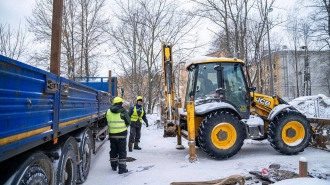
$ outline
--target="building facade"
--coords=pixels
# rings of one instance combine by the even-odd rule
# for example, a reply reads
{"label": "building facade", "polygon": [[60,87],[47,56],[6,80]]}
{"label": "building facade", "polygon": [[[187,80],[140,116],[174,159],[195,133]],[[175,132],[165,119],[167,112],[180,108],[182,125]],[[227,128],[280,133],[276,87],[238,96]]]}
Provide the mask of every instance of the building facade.
{"label": "building facade", "polygon": [[328,96],[330,95],[330,51],[304,51],[302,50],[298,51],[284,50],[276,53],[276,64],[280,64],[277,75],[281,77],[277,84],[277,88],[278,94],[286,100],[289,101],[300,96],[305,96],[321,94]]}

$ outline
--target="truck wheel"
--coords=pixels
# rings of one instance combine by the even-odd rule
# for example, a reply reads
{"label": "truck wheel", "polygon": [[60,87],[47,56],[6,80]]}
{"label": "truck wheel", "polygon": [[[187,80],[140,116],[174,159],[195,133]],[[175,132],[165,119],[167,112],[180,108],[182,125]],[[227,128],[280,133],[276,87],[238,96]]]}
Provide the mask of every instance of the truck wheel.
{"label": "truck wheel", "polygon": [[77,165],[76,158],[73,148],[71,145],[67,145],[64,149],[59,162],[59,167],[57,173],[57,182],[58,184],[69,185],[76,184]]}
{"label": "truck wheel", "polygon": [[34,185],[36,184],[41,185],[45,185],[49,184],[48,181],[45,171],[39,166],[37,165],[33,165],[28,168],[22,179],[21,184],[24,185]]}
{"label": "truck wheel", "polygon": [[220,111],[222,112],[216,112],[209,115],[205,117],[201,124],[199,128],[199,144],[203,151],[207,153],[210,156],[216,159],[223,159],[228,158],[236,154],[241,148],[243,144],[245,137],[245,133],[243,125],[239,121],[238,117],[228,112]]}
{"label": "truck wheel", "polygon": [[91,161],[91,154],[92,149],[90,137],[89,133],[89,129],[86,129],[84,133],[83,139],[81,144],[79,147],[80,153],[80,157],[81,161],[78,167],[78,175],[79,175],[78,179],[78,183],[82,183],[86,180],[89,173]]}
{"label": "truck wheel", "polygon": [[303,151],[309,144],[311,138],[312,132],[311,126],[305,116],[298,112],[294,111],[286,111],[288,112],[283,112],[277,115],[270,124],[267,130],[268,140],[273,148],[280,153],[288,155],[294,155],[299,153]]}
{"label": "truck wheel", "polygon": [[[31,152],[27,152],[19,155],[11,162],[2,167],[6,168],[7,167],[9,171],[14,169],[13,174],[5,184],[15,184],[30,185],[39,184],[41,185],[54,184],[53,166],[50,158],[43,153],[39,152],[35,153]],[[6,172],[0,175],[6,177]],[[8,167],[11,165],[13,167]]]}

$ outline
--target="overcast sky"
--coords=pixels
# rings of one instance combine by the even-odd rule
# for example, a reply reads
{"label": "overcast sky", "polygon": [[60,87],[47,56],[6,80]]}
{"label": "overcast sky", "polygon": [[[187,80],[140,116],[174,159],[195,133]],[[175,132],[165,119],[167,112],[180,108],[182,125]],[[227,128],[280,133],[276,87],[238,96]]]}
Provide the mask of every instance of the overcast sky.
{"label": "overcast sky", "polygon": [[[32,12],[32,8],[34,7],[36,0],[0,0],[0,24],[10,24],[12,29],[17,29],[20,22],[23,29],[26,24],[26,17],[31,16]],[[285,15],[290,7],[293,7],[298,0],[276,0],[276,1],[273,7],[273,13],[281,12],[282,15]],[[204,36],[203,41],[208,41],[213,37],[213,33],[207,29],[212,29],[212,25],[211,27],[208,23],[205,27],[204,25],[201,31],[199,28],[200,34]],[[208,46],[204,47],[204,48],[199,50],[199,55],[206,55],[208,51]],[[272,28],[272,32],[281,32],[283,29],[283,27]],[[101,72],[101,76],[107,76],[109,70],[107,69]],[[107,3],[112,2],[112,0],[108,0]]]}
{"label": "overcast sky", "polygon": [[[18,24],[20,20],[25,23],[25,16],[29,16],[31,15],[32,7],[33,7],[36,0],[1,0],[0,3],[0,23],[10,23],[14,25],[14,24]],[[289,9],[287,8],[292,7],[297,0],[276,0],[274,7],[274,11],[279,11]]]}

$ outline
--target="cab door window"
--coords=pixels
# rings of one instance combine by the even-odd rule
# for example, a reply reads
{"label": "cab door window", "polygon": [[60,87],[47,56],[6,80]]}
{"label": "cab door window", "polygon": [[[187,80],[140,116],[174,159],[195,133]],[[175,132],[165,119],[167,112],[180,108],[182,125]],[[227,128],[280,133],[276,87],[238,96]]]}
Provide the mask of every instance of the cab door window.
{"label": "cab door window", "polygon": [[223,80],[225,92],[225,100],[235,106],[239,112],[248,112],[248,103],[245,99],[249,96],[248,92],[247,87],[241,66],[237,64],[227,63],[229,64],[222,64],[223,70]]}

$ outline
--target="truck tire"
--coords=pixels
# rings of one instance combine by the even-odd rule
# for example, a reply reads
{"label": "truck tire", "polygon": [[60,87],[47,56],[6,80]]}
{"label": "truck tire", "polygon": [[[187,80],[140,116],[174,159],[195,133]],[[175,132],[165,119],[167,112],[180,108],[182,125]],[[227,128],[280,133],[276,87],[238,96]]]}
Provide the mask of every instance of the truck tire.
{"label": "truck tire", "polygon": [[21,185],[36,185],[34,184],[43,185],[47,185],[49,184],[48,181],[45,171],[39,166],[37,165],[32,165],[34,166],[30,166],[25,173],[21,181]]}
{"label": "truck tire", "polygon": [[[54,184],[53,166],[50,158],[41,152],[29,152],[18,155],[15,159],[10,161],[10,163],[4,165],[3,168],[6,168],[0,176],[4,178],[9,180],[4,182],[0,181],[4,184],[18,184],[27,185],[38,184],[43,185]],[[7,170],[10,174],[14,174],[11,177],[7,178],[6,174]]]}
{"label": "truck tire", "polygon": [[312,135],[312,131],[311,126],[305,116],[298,112],[294,111],[285,111],[287,112],[282,112],[275,116],[275,117],[271,122],[267,130],[268,140],[273,148],[280,153],[288,155],[294,155],[299,153],[303,151],[309,144]]}
{"label": "truck tire", "polygon": [[237,153],[241,148],[244,142],[245,136],[244,126],[240,122],[237,116],[228,112],[218,111],[211,114],[205,117],[201,124],[199,128],[199,144],[203,151],[213,158],[218,159],[223,159],[231,157]]}
{"label": "truck tire", "polygon": [[77,177],[78,183],[84,183],[87,178],[89,173],[91,161],[92,148],[91,141],[90,137],[91,139],[90,131],[89,129],[85,129],[83,136],[82,141],[79,147],[80,159],[81,161],[78,167],[78,179]]}
{"label": "truck tire", "polygon": [[70,144],[63,148],[61,156],[59,162],[57,172],[57,184],[68,185],[72,185],[76,184],[77,165],[76,156],[73,148],[71,144]]}

